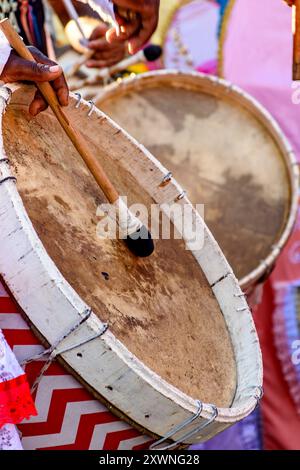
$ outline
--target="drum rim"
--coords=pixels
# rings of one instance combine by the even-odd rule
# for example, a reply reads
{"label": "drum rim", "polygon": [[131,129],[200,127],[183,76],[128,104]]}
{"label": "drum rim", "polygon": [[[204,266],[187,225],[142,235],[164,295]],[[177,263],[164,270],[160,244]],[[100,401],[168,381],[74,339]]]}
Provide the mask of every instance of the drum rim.
{"label": "drum rim", "polygon": [[[209,238],[210,249],[214,249],[219,259],[227,270],[226,275],[216,281],[211,287],[218,302],[220,310],[224,314],[226,300],[221,299],[218,293],[218,289],[225,293],[224,278],[238,290],[233,295],[233,288],[229,294],[233,305],[233,297],[237,297],[235,308],[239,315],[252,329],[249,333],[252,343],[248,345],[253,354],[252,362],[253,374],[256,383],[245,388],[241,383],[241,378],[237,375],[237,387],[241,386],[242,390],[234,396],[233,400],[240,400],[240,396],[243,396],[242,402],[229,408],[217,408],[218,414],[212,424],[223,423],[224,428],[245,417],[253,411],[257,405],[262,384],[262,358],[257,335],[251,313],[237,282],[225,258],[208,228],[205,235]],[[45,270],[46,274],[51,277],[51,281],[55,281],[55,286],[71,305],[74,313],[81,317],[87,307],[85,303],[64,278],[48,254],[31,223],[15,184],[10,180],[0,186],[9,198],[13,207],[14,217],[17,217],[27,241]],[[169,383],[149,368],[129,351],[111,332],[107,331],[104,335],[94,341],[104,341],[108,348],[119,355],[124,363],[148,386],[155,390],[164,399],[171,400],[180,410],[190,414],[196,414],[198,406],[197,401]],[[124,138],[141,150],[160,171],[162,176],[166,170],[159,163],[148,151],[100,111],[95,109],[94,113],[101,122],[105,121],[116,131],[123,133]],[[68,367],[77,378],[79,377],[99,399],[109,403],[109,399],[94,388],[91,383],[87,383],[79,371],[74,369],[68,352],[60,355],[61,360],[67,363]],[[3,278],[19,303],[25,309],[22,303],[22,293],[16,288],[14,280],[3,269]],[[91,331],[104,325],[94,313],[86,322]],[[212,404],[203,403],[203,411],[198,418],[209,420],[213,415]],[[12,178],[12,174],[7,163],[3,160],[0,164],[0,168],[3,179]],[[127,421],[151,435],[154,435],[152,431],[120,412],[121,416]],[[6,92],[0,92],[1,124],[2,128],[2,117],[9,100],[3,96]],[[31,318],[31,313],[26,313],[26,316],[34,326],[40,337],[49,342]],[[4,86],[5,90],[15,91],[23,87],[17,86]],[[182,190],[175,179],[172,183],[177,194]],[[84,107],[86,111],[90,110],[89,104],[83,100],[80,107]],[[200,266],[203,271],[203,263],[194,255]],[[71,93],[72,102],[76,104],[77,100]],[[0,142],[1,151],[4,156],[3,142]],[[185,196],[181,201],[191,204]],[[237,352],[233,343],[235,356],[237,359]],[[2,269],[4,259],[0,259]],[[234,311],[234,306],[230,304],[230,309]],[[233,335],[229,332],[232,343]],[[225,321],[229,329],[228,322],[225,317]],[[209,281],[206,271],[204,274]],[[112,410],[116,408],[112,404]],[[202,226],[206,227],[204,221]],[[6,267],[10,265],[6,262]],[[198,214],[198,218],[202,220]]]}
{"label": "drum rim", "polygon": [[290,187],[290,204],[289,211],[284,228],[277,242],[273,246],[269,255],[261,261],[257,267],[251,271],[245,276],[238,280],[242,289],[247,289],[252,286],[263,281],[266,275],[271,272],[279,255],[290,237],[295,224],[298,210],[298,192],[300,176],[298,163],[293,149],[286,136],[275,119],[258,100],[240,88],[229,81],[215,76],[195,71],[188,72],[170,69],[151,71],[125,78],[121,81],[110,84],[101,91],[95,98],[95,104],[101,106],[101,102],[113,96],[117,90],[121,93],[128,88],[133,87],[140,82],[154,78],[159,78],[163,79],[180,77],[180,80],[192,78],[199,79],[203,82],[209,83],[212,86],[218,87],[225,92],[228,97],[236,100],[241,106],[245,106],[248,111],[263,125],[272,137],[279,149],[286,168],[289,179]]}

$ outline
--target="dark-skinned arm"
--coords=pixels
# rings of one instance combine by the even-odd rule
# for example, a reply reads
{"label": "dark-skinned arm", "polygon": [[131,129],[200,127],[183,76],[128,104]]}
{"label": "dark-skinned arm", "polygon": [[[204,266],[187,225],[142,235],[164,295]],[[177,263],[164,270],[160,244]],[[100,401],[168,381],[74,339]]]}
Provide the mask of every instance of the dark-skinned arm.
{"label": "dark-skinned arm", "polygon": [[[66,106],[68,103],[69,91],[61,67],[49,59],[37,49],[34,47],[30,46],[30,50],[37,62],[31,62],[21,58],[16,52],[12,50],[0,76],[0,80],[6,83],[11,83],[19,81],[46,82],[50,82],[58,98],[59,102],[62,106]],[[29,108],[30,114],[34,116],[47,108],[47,104],[38,90],[37,91]]]}
{"label": "dark-skinned arm", "polygon": [[[62,0],[48,0],[49,5],[51,6],[53,10],[56,14],[63,25],[64,27],[70,20],[70,18]],[[86,16],[99,18],[99,16],[88,4],[84,4],[84,3],[80,1],[72,0],[73,5],[74,5],[79,16]]]}

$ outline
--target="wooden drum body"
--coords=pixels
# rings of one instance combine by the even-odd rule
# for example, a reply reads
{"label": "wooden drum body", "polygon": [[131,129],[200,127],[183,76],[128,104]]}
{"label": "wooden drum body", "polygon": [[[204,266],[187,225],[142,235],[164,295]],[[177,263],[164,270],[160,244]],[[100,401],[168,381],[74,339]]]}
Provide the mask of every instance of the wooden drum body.
{"label": "wooden drum body", "polygon": [[243,288],[252,286],[270,272],[292,229],[297,212],[298,182],[298,169],[292,150],[275,121],[256,101],[236,87],[223,80],[197,73],[186,74],[167,70],[140,75],[109,86],[98,97],[95,104],[150,150],[172,173],[187,192],[193,204],[204,204],[204,219],[219,243]]}
{"label": "wooden drum body", "polygon": [[[1,87],[2,135],[0,174],[0,270],[9,288],[24,311],[31,325],[46,344],[55,346],[54,352],[70,371],[113,411],[138,428],[153,436],[163,436],[179,424],[186,423],[170,440],[191,444],[207,439],[249,414],[256,407],[262,382],[262,368],[259,344],[248,306],[230,267],[214,239],[197,212],[193,210],[193,219],[204,230],[204,247],[196,251],[189,250],[189,233],[180,240],[157,240],[154,254],[146,259],[136,259],[120,240],[98,239],[96,208],[106,200],[49,109],[34,119],[28,115],[28,107],[34,91],[31,87]],[[167,170],[142,147],[101,112],[72,96],[66,113],[78,127],[122,195],[128,195],[128,204],[141,203],[146,205],[176,202],[183,189],[174,180],[162,185]],[[177,203],[191,205],[184,196]]]}

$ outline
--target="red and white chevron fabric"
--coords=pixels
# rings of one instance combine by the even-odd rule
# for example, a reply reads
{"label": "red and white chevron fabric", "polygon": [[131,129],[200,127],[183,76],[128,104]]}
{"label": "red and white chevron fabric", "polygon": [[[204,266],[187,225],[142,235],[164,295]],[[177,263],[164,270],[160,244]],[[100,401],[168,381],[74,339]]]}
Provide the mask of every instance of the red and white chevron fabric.
{"label": "red and white chevron fabric", "polygon": [[[75,450],[110,450],[147,449],[150,443],[149,439],[115,416],[104,406],[96,400],[69,374],[58,363],[52,363],[41,380],[34,397],[38,415],[18,426],[22,434],[22,444],[26,450],[36,449]],[[19,307],[9,295],[0,280],[0,326],[8,342],[19,361],[29,358],[42,351],[43,347],[40,342],[33,334],[21,315]],[[27,364],[26,371],[29,382],[32,384],[44,364],[44,359]]]}

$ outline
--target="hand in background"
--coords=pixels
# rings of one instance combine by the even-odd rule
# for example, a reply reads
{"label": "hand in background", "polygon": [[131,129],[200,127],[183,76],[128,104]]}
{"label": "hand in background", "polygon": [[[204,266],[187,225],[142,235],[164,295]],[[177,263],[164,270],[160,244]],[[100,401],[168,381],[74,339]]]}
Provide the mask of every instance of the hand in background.
{"label": "hand in background", "polygon": [[123,60],[126,54],[126,46],[125,42],[114,42],[110,43],[106,41],[105,35],[109,29],[104,23],[96,27],[93,31],[89,39],[88,47],[95,51],[92,58],[86,62],[87,67],[102,68],[111,66]]}
{"label": "hand in background", "polygon": [[[115,8],[116,19],[119,26],[119,32],[115,27],[109,30],[106,35],[108,42],[115,43],[128,41],[128,50],[130,54],[134,54],[147,43],[157,27],[159,15],[159,0],[113,0]],[[123,11],[127,11],[131,14],[125,19],[122,13]]]}

